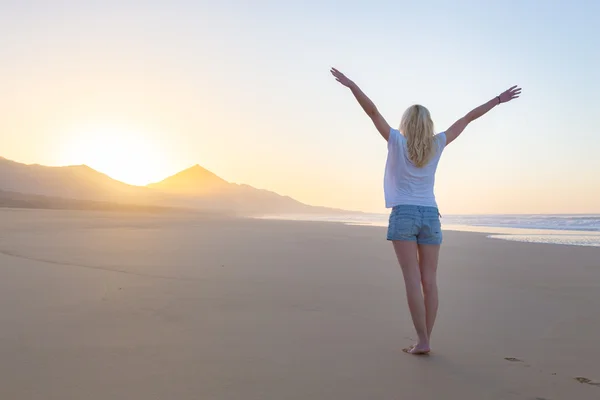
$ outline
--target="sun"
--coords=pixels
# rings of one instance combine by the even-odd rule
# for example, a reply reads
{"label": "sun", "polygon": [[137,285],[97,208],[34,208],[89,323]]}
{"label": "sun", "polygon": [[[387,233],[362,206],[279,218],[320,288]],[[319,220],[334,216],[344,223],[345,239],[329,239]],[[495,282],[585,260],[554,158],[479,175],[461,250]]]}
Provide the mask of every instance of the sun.
{"label": "sun", "polygon": [[142,186],[163,179],[164,165],[164,153],[153,136],[131,127],[118,125],[96,124],[95,126],[74,130],[64,148],[66,164],[84,164],[115,179],[129,184]]}

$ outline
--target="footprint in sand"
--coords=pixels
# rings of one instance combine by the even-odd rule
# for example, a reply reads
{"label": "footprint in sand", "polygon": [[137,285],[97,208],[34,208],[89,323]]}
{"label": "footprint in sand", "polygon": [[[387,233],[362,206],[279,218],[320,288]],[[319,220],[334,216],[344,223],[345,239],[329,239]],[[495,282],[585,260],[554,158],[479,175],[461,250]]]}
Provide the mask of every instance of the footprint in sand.
{"label": "footprint in sand", "polygon": [[516,363],[521,363],[522,366],[527,368],[531,367],[531,365],[527,363],[524,362],[526,361],[513,357],[505,357],[504,359],[511,362]]}
{"label": "footprint in sand", "polygon": [[578,381],[579,383],[593,385],[591,386],[596,386],[600,387],[600,383],[599,382],[595,382],[590,379],[583,377],[575,377],[574,379]]}

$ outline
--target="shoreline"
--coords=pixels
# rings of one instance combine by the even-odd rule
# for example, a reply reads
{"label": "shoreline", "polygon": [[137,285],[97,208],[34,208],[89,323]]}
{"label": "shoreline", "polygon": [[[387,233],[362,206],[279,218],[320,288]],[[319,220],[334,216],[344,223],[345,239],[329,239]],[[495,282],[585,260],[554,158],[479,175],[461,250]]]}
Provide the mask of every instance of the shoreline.
{"label": "shoreline", "polygon": [[[442,217],[442,230],[445,232],[468,232],[484,234],[489,239],[514,241],[526,243],[532,243],[551,244],[586,247],[600,247],[600,231],[594,230],[576,230],[541,228],[537,229],[518,227],[476,225],[447,224]],[[388,223],[381,218],[377,221],[357,221],[347,217],[342,217],[290,216],[263,216],[261,217],[251,217],[255,219],[290,221],[323,222],[327,222],[338,223],[351,226],[370,226],[386,228]]]}

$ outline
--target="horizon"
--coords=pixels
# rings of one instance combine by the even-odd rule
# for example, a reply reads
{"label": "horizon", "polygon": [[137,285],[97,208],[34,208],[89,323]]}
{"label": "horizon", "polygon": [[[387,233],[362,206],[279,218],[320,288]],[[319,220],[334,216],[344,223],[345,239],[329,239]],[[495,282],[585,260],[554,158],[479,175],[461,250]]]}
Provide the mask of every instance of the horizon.
{"label": "horizon", "polygon": [[[219,175],[209,170],[198,164],[190,166],[173,174],[150,183],[146,185],[138,185],[125,182],[119,180],[93,168],[85,164],[68,165],[58,166],[48,166],[33,163],[35,164],[23,164],[30,166],[38,166],[52,168],[84,167],[89,168],[93,171],[104,175],[115,181],[139,188],[148,188],[153,185],[197,167],[214,175],[218,178],[222,179]],[[595,216],[600,215],[600,213],[593,212],[589,213],[469,213],[465,214],[461,213],[444,214],[449,217],[474,216],[504,216],[508,217],[513,216],[554,216],[558,217],[565,216]],[[387,216],[389,213],[373,211],[375,212],[347,209],[337,209],[340,211],[344,211],[352,213],[359,213],[369,215]],[[8,159],[0,155],[0,159],[18,163],[17,161]],[[242,183],[232,182],[226,181],[227,183],[239,185],[245,185]],[[271,216],[277,216],[286,215],[285,213],[275,213]],[[305,204],[314,207],[322,207],[318,204]],[[270,190],[267,188],[261,188],[257,187],[256,189],[263,190]],[[161,189],[149,188],[153,190],[161,191]],[[274,192],[276,194],[282,196],[286,196],[280,193]]]}
{"label": "horizon", "polygon": [[[367,5],[348,4],[340,8],[332,2],[305,2],[304,6],[267,1],[251,7],[237,0],[219,3],[178,1],[167,4],[105,6],[102,2],[74,3],[67,8],[34,1],[34,8],[10,1],[4,4],[0,16],[5,62],[0,65],[0,82],[6,90],[0,100],[6,115],[0,122],[0,146],[3,158],[21,163],[51,166],[85,165],[120,182],[145,187],[197,165],[229,182],[272,191],[310,205],[380,214],[388,212],[383,205],[383,170],[387,146],[350,95],[329,76],[329,67],[337,67],[361,86],[393,127],[406,107],[419,102],[430,108],[438,131],[444,130],[456,119],[515,83],[523,87],[523,96],[476,121],[443,154],[436,180],[436,194],[442,215],[580,215],[600,213],[600,160],[595,151],[600,145],[594,111],[600,104],[600,79],[594,71],[599,51],[591,51],[600,31],[592,22],[600,6],[583,2],[541,5],[537,2],[510,2],[476,7],[470,0],[457,5],[439,1],[427,5],[381,1]],[[418,21],[429,20],[431,29],[423,30]],[[410,47],[412,54],[399,50]]]}

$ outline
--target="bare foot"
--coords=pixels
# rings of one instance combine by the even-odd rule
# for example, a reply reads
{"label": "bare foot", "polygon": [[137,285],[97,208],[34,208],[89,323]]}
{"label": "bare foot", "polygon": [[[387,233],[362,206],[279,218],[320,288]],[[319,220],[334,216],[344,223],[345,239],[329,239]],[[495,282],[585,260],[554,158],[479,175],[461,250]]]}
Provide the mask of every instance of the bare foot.
{"label": "bare foot", "polygon": [[425,355],[429,354],[431,350],[429,346],[425,346],[418,344],[414,345],[412,345],[408,347],[403,349],[403,352],[410,354],[417,355]]}

